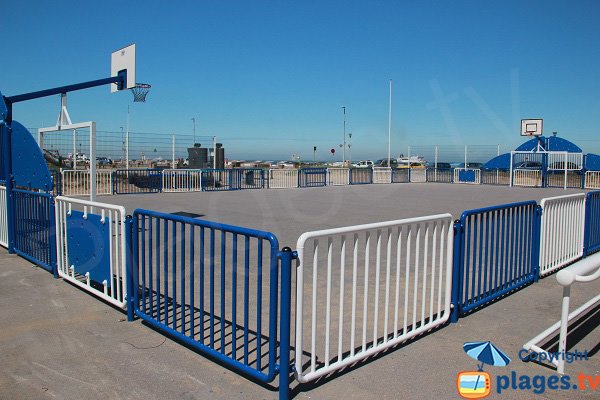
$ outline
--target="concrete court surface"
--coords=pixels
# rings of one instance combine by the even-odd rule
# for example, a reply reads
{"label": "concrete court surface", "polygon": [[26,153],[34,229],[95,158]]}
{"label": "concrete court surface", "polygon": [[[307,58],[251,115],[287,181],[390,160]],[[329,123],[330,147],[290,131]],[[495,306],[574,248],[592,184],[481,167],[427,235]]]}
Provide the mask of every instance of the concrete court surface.
{"label": "concrete court surface", "polygon": [[[139,321],[128,323],[124,314],[22,259],[0,249],[0,399],[58,398],[73,399],[249,399],[276,398],[278,393],[241,377],[145,326]],[[559,318],[561,291],[553,275],[469,316],[323,383],[293,389],[296,399],[384,399],[459,398],[456,392],[456,375],[459,371],[476,370],[476,362],[463,352],[462,344],[467,341],[491,340],[513,359],[508,367],[484,367],[492,376],[492,398],[503,399],[544,398],[553,399],[600,398],[600,386],[594,391],[544,389],[544,393],[508,389],[498,395],[496,375],[552,376],[554,371],[537,364],[519,360],[518,353],[521,346]],[[235,192],[107,196],[98,200],[126,205],[129,214],[136,207],[168,212],[185,211],[203,214],[205,219],[272,231],[278,236],[281,245],[293,245],[302,231],[425,215],[450,211],[456,219],[464,209],[564,194],[560,189],[535,189],[439,184],[398,184],[304,189],[252,190]],[[572,349],[592,351],[590,359],[567,365],[567,372],[575,384],[579,373],[600,377],[600,329],[595,329],[585,335]],[[572,309],[597,294],[600,284],[594,283],[576,285],[572,291]],[[590,316],[595,328],[600,320],[600,312]]]}

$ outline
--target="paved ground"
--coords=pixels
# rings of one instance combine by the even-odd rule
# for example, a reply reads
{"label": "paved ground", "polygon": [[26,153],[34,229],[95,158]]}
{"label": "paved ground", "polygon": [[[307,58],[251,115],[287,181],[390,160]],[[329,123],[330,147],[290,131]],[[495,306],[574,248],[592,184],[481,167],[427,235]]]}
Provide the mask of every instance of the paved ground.
{"label": "paved ground", "polygon": [[[23,260],[0,248],[0,399],[54,398],[77,399],[137,398],[158,399],[234,399],[277,398],[275,388],[262,387],[237,375],[157,333],[139,322],[127,323],[124,314]],[[492,376],[492,398],[511,399],[533,398],[533,390],[541,391],[542,378],[536,378],[530,391],[509,389],[497,394],[498,383],[511,380],[513,370],[518,384],[525,385],[525,376],[552,376],[553,371],[540,365],[518,360],[520,346],[557,320],[561,293],[553,275],[461,320],[336,377],[313,386],[293,387],[296,399],[312,398],[387,399],[456,398],[456,375],[459,371],[476,370],[476,363],[462,351],[462,344],[467,341],[491,340],[513,359],[508,367],[486,367]],[[563,190],[436,184],[398,184],[304,189],[244,191],[238,192],[118,196],[103,197],[99,200],[124,204],[130,213],[137,207],[169,212],[185,211],[203,214],[206,219],[272,231],[278,236],[281,244],[293,246],[300,233],[309,230],[447,212],[457,218],[464,209],[564,194]],[[578,384],[578,373],[600,377],[600,328],[583,335],[573,349],[591,351],[591,358],[566,366],[572,383]],[[553,399],[599,398],[600,388],[595,391],[552,390],[547,387],[539,397]],[[598,282],[574,287],[572,304],[577,305],[598,294]],[[591,327],[598,327],[600,311],[590,316]]]}

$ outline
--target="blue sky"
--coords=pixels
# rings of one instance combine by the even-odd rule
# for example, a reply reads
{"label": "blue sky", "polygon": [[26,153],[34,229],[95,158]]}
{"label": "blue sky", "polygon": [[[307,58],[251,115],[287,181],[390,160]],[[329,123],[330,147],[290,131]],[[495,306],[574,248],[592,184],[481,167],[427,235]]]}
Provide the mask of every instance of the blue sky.
{"label": "blue sky", "polygon": [[[584,151],[600,153],[600,142],[596,139],[600,117],[600,48],[599,1],[298,1],[188,1],[166,2],[150,1],[54,2],[21,0],[2,7],[3,53],[11,56],[0,64],[0,92],[11,95],[105,77],[110,73],[110,52],[131,43],[137,43],[137,81],[153,84],[146,104],[132,104],[131,131],[191,135],[194,116],[197,135],[214,135],[226,146],[228,158],[285,159],[294,153],[311,160],[313,145],[318,147],[317,158],[329,159],[329,149],[341,143],[343,134],[342,104],[347,107],[347,132],[353,132],[353,159],[385,157],[387,149],[389,79],[393,80],[392,155],[406,153],[407,146],[444,145],[503,145],[507,149],[520,144],[519,119],[543,117],[546,134],[555,131],[583,147]],[[125,124],[131,93],[110,94],[108,86],[70,94],[68,107],[74,121],[96,120],[99,130],[118,132]],[[55,97],[15,105],[15,119],[30,127],[54,125],[60,101]]]}

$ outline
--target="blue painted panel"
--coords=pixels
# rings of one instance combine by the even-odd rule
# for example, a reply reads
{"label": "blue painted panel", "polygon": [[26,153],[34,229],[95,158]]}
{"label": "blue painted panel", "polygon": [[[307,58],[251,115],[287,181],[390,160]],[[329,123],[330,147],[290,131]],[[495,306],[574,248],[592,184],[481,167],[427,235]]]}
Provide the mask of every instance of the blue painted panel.
{"label": "blue painted panel", "polygon": [[0,121],[2,121],[6,118],[8,114],[8,110],[3,96],[1,92],[0,93]]}
{"label": "blue painted panel", "polygon": [[110,288],[112,281],[110,271],[110,244],[109,227],[110,221],[108,217],[105,217],[105,222],[101,223],[101,216],[93,214],[87,214],[87,218],[84,220],[84,213],[77,211],[72,211],[67,217],[67,242],[69,265],[74,265],[76,273],[83,275],[89,272],[91,280],[101,283],[105,280]]}
{"label": "blue painted panel", "polygon": [[600,171],[600,156],[595,154],[587,154],[585,157],[585,168],[586,170],[595,171]]}
{"label": "blue painted panel", "polygon": [[510,153],[505,153],[495,157],[487,162],[484,166],[485,169],[506,169],[506,170],[510,169]]}
{"label": "blue painted panel", "polygon": [[37,143],[30,132],[22,125],[16,121],[12,121],[12,172],[17,186],[46,191],[52,190],[52,179],[44,157]]}
{"label": "blue painted panel", "polygon": [[475,171],[473,170],[459,170],[459,181],[462,182],[475,182],[476,178],[475,177]]}
{"label": "blue painted panel", "polygon": [[[555,136],[547,137],[542,136],[540,139],[544,146],[547,151],[563,151],[575,153],[581,153],[582,149],[573,143],[563,138]],[[524,143],[517,148],[516,151],[536,151],[538,143],[538,138],[533,138]]]}

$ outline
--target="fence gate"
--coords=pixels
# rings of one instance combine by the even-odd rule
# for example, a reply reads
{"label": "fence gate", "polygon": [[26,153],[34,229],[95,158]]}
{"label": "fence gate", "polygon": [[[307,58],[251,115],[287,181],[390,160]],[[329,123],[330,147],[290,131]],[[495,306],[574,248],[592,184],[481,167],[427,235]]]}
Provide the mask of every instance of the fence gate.
{"label": "fence gate", "polygon": [[56,200],[57,269],[60,277],[118,307],[125,309],[127,289],[125,220],[126,212],[122,206],[118,206],[58,196]]}
{"label": "fence gate", "polygon": [[465,168],[454,168],[454,176],[453,181],[454,183],[477,184],[481,183],[481,169]]}
{"label": "fence gate", "polygon": [[348,185],[350,181],[349,173],[350,175],[349,168],[327,168],[328,178],[328,185],[334,186],[335,185]]}
{"label": "fence gate", "polygon": [[413,183],[422,183],[427,181],[427,172],[425,168],[410,168],[410,182]]}
{"label": "fence gate", "polygon": [[459,317],[537,279],[538,275],[537,269],[539,250],[539,213],[536,201],[530,201],[465,211],[455,226],[456,235],[454,253],[455,260],[454,277],[454,302],[453,322]]}
{"label": "fence gate", "polygon": [[452,260],[452,216],[448,214],[438,215],[303,233],[297,241],[299,264],[297,269],[295,374],[299,382],[308,382],[360,361],[445,323],[450,315]]}
{"label": "fence gate", "polygon": [[542,209],[540,240],[540,275],[544,276],[565,266],[582,257],[584,248],[585,210],[585,193],[576,194],[542,199],[540,205]]}
{"label": "fence gate", "polygon": [[313,187],[326,186],[327,182],[327,168],[303,168],[299,170],[299,178],[298,187]]}
{"label": "fence gate", "polygon": [[[133,284],[135,288],[133,305],[135,314],[155,328],[202,353],[215,358],[233,370],[246,374],[262,382],[271,382],[278,373],[278,300],[285,295],[279,292],[280,271],[278,257],[278,240],[271,233],[139,209],[133,214]],[[289,271],[286,283],[282,272],[281,288],[290,287]],[[286,321],[289,330],[289,317]]]}
{"label": "fence gate", "polygon": [[269,169],[268,188],[294,188],[298,187],[299,180],[298,177],[298,169]]}
{"label": "fence gate", "polygon": [[54,206],[53,198],[51,194],[17,189],[13,189],[14,205],[15,237],[15,244],[14,249],[17,254],[51,272],[56,273],[56,248],[54,230],[55,223]]}
{"label": "fence gate", "polygon": [[166,169],[162,171],[162,188],[163,192],[193,192],[202,190],[202,170],[198,169]]}
{"label": "fence gate", "polygon": [[119,194],[148,193],[156,193],[161,191],[162,185],[162,170],[158,169],[123,169],[121,170],[116,170],[113,177],[114,193]]}
{"label": "fence gate", "polygon": [[392,169],[389,167],[374,167],[373,170],[373,183],[378,184],[388,184],[392,182]]}

